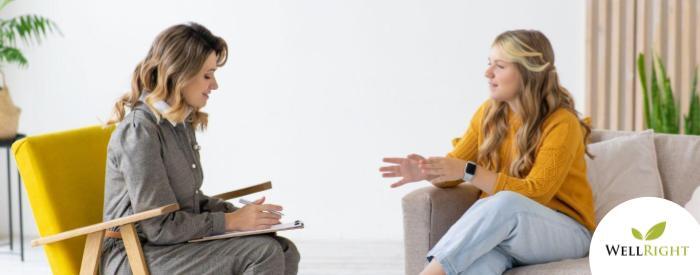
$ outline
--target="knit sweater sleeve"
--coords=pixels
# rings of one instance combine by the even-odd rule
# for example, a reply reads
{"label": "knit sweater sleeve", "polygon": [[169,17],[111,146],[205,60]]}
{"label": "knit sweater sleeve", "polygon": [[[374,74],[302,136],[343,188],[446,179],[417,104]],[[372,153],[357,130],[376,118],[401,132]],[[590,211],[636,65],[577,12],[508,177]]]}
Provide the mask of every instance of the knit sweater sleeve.
{"label": "knit sweater sleeve", "polygon": [[461,138],[455,138],[452,140],[453,150],[447,154],[447,157],[460,159],[470,161],[476,161],[478,150],[478,138],[481,134],[481,124],[483,117],[484,110],[489,103],[489,101],[481,105],[472,117],[469,126]]}

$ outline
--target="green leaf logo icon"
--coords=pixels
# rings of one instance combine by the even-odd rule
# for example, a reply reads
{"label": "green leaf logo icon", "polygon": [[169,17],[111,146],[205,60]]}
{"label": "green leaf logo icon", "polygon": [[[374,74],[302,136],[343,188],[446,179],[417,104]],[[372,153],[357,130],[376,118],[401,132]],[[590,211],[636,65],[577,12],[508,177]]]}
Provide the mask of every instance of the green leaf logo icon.
{"label": "green leaf logo icon", "polygon": [[643,236],[642,235],[637,229],[633,228],[632,229],[632,233],[635,238],[639,240],[643,240]]}
{"label": "green leaf logo icon", "polygon": [[655,225],[646,233],[645,240],[653,240],[659,238],[663,233],[665,229],[666,223],[665,221],[662,222]]}
{"label": "green leaf logo icon", "polygon": [[654,240],[660,237],[664,233],[666,224],[666,220],[655,225],[650,229],[647,232],[645,236],[642,236],[641,232],[635,228],[632,228],[632,234],[636,239],[641,240]]}

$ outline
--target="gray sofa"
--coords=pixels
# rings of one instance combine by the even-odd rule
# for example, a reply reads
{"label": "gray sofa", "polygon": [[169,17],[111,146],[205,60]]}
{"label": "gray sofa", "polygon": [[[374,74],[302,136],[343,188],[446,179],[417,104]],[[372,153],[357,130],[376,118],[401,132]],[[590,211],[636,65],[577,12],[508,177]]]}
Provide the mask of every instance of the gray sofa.
{"label": "gray sofa", "polygon": [[[454,188],[442,189],[431,186],[420,188],[406,195],[403,199],[405,259],[405,271],[407,275],[419,274],[425,263],[425,257],[428,252],[459,217],[476,201],[479,192],[474,186],[467,184],[462,184]],[[689,201],[693,191],[700,183],[700,137],[679,135],[654,134],[654,143],[658,168],[663,188],[664,197],[681,205],[685,205]],[[542,264],[518,267],[505,272],[506,275],[542,274],[591,274],[587,257]],[[595,130],[591,136],[591,143],[598,142],[633,133],[629,132]],[[633,183],[630,182],[630,188],[634,188]]]}

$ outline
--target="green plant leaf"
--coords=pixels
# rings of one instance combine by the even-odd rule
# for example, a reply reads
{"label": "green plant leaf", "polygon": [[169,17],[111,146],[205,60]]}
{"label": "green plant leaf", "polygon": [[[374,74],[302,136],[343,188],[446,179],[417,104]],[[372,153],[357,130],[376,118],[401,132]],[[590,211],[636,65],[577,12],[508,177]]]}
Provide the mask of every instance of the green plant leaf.
{"label": "green plant leaf", "polygon": [[0,20],[0,43],[3,45],[15,46],[18,38],[25,42],[27,44],[40,44],[42,38],[46,36],[47,32],[56,32],[62,34],[54,22],[47,18],[35,15],[23,15],[6,20]]}
{"label": "green plant leaf", "polygon": [[12,47],[4,47],[0,46],[0,63],[13,63],[18,65],[21,67],[23,67],[27,65],[27,60],[24,56],[19,49]]}
{"label": "green plant leaf", "polygon": [[661,108],[661,99],[659,83],[658,83],[656,66],[657,60],[654,58],[652,58],[651,83],[651,88],[650,92],[651,100],[651,125],[653,125],[652,129],[656,132],[663,132]]}
{"label": "green plant leaf", "polygon": [[644,121],[647,128],[654,128],[653,121],[651,118],[649,102],[649,91],[647,85],[646,74],[645,61],[645,57],[643,53],[639,53],[637,60],[638,73],[640,82],[642,87],[641,92],[643,96],[643,109]]}
{"label": "green plant leaf", "polygon": [[663,63],[657,53],[654,57],[654,66],[657,76],[657,87],[659,91],[660,114],[659,113],[660,124],[659,131],[664,133],[679,134],[679,119],[678,108],[676,107],[676,103],[673,97],[673,91]]}
{"label": "green plant leaf", "polygon": [[[5,63],[14,63],[22,67],[27,66],[27,61],[23,54],[16,46],[16,40],[21,40],[26,44],[40,44],[43,38],[50,32],[54,32],[61,33],[57,25],[52,21],[45,17],[30,14],[19,16],[9,19],[0,19],[0,67]],[[14,0],[0,0],[0,11],[10,3]]]}
{"label": "green plant leaf", "polygon": [[663,63],[658,55],[655,55],[656,63],[655,62],[657,73],[657,80],[660,82],[657,82],[660,88],[659,97],[660,95],[661,112],[660,116],[661,122],[661,132],[666,133],[670,132],[669,128],[670,120],[668,109],[668,105],[666,85],[666,72]]}
{"label": "green plant leaf", "polygon": [[637,229],[633,228],[632,229],[632,234],[635,238],[639,240],[643,240],[643,236],[642,235]]}
{"label": "green plant leaf", "polygon": [[685,133],[689,135],[700,135],[700,97],[697,93],[698,76],[698,67],[696,66],[693,79],[691,91],[691,95],[689,111],[688,115],[685,118]]}
{"label": "green plant leaf", "polygon": [[656,239],[660,237],[663,233],[665,231],[666,221],[664,221],[655,225],[650,229],[647,232],[644,238],[647,241]]}
{"label": "green plant leaf", "polygon": [[666,78],[663,83],[664,92],[663,101],[664,122],[666,133],[676,134],[680,134],[679,123],[679,119],[678,108],[677,108],[669,78]]}

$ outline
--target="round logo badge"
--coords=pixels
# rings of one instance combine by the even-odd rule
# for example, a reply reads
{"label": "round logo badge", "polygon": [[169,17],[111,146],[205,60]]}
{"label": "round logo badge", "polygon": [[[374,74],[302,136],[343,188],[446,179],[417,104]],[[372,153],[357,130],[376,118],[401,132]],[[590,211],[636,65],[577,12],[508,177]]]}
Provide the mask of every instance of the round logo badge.
{"label": "round logo badge", "polygon": [[613,208],[602,220],[597,227],[592,238],[589,255],[591,271],[593,275],[618,274],[700,274],[700,225],[690,213],[676,203],[661,198],[643,197],[627,201]]}

